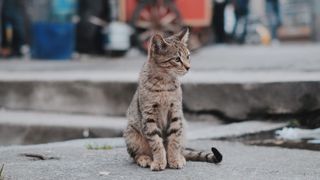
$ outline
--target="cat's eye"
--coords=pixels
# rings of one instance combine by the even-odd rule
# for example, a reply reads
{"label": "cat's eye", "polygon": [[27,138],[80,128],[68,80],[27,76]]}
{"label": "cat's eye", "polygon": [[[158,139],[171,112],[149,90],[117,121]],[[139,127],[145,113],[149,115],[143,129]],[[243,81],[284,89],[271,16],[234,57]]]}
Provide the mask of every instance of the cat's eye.
{"label": "cat's eye", "polygon": [[180,60],[181,62],[180,57],[176,57],[175,60],[176,62],[180,62]]}

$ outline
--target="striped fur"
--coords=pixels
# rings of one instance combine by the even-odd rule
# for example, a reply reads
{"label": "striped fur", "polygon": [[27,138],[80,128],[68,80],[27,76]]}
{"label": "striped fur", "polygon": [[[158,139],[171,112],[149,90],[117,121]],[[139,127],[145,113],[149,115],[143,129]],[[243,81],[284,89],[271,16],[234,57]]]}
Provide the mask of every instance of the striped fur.
{"label": "striped fur", "polygon": [[185,121],[182,110],[182,92],[179,77],[187,73],[190,67],[189,51],[186,46],[188,35],[188,29],[165,39],[160,35],[156,35],[152,38],[149,50],[149,59],[144,65],[140,73],[138,88],[127,111],[128,125],[124,132],[124,136],[127,148],[129,154],[140,167],[150,167],[151,170],[158,171],[165,169],[167,167],[177,169],[183,168],[186,164],[186,160],[200,160],[217,163],[221,161],[218,151],[213,151],[213,154],[207,154],[200,152],[185,150]]}

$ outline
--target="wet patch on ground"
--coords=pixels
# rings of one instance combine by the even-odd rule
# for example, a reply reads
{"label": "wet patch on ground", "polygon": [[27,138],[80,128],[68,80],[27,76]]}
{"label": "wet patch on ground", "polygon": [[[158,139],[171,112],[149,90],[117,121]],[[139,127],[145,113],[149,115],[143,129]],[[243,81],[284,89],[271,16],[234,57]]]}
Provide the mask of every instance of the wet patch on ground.
{"label": "wet patch on ground", "polygon": [[268,146],[274,146],[293,149],[303,149],[316,151],[320,151],[320,128],[316,129],[304,129],[296,128],[287,127],[283,128],[270,131],[266,131],[262,132],[243,135],[236,137],[229,137],[219,138],[219,140],[231,141],[234,142],[241,142],[247,145]]}

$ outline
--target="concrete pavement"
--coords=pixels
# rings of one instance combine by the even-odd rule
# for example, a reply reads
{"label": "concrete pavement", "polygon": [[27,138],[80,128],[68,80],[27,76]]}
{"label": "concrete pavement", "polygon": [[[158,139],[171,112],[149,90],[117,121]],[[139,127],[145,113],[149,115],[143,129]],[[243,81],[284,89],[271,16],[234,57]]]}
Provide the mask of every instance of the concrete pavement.
{"label": "concrete pavement", "polygon": [[[194,148],[208,150],[212,146],[216,147],[223,153],[223,159],[222,163],[218,165],[201,162],[188,162],[185,168],[181,170],[177,170],[167,169],[161,172],[153,172],[149,169],[141,168],[134,164],[127,154],[124,144],[123,139],[91,139],[41,145],[5,147],[0,148],[0,163],[5,165],[4,173],[5,179],[45,179],[49,180],[54,179],[68,180],[77,179],[128,179],[132,180],[149,179],[166,179],[170,180],[183,179],[230,179],[257,180],[262,179],[266,180],[273,179],[302,179],[315,180],[320,177],[320,152],[286,149],[271,147],[246,146],[239,143],[204,140],[191,141],[188,146]],[[97,147],[102,147],[108,145],[108,150],[93,150],[87,148],[88,143]]]}

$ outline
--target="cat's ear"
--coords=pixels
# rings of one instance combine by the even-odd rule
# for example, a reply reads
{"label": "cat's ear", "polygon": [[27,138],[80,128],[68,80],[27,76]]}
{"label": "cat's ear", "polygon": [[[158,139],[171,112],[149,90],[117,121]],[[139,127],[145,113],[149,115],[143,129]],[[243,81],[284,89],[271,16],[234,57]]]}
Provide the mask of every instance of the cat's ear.
{"label": "cat's ear", "polygon": [[187,27],[185,28],[176,35],[176,36],[182,43],[187,44],[187,42],[189,38],[189,28]]}
{"label": "cat's ear", "polygon": [[160,52],[164,50],[168,45],[166,41],[164,39],[160,34],[156,34],[152,37],[151,44],[152,42],[152,46],[156,52]]}

